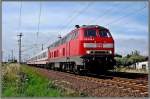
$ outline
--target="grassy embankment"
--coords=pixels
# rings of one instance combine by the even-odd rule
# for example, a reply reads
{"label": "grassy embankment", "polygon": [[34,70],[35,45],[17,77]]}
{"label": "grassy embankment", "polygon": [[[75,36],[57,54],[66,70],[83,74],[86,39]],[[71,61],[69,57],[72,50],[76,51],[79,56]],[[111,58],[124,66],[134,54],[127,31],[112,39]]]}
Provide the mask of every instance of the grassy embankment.
{"label": "grassy embankment", "polygon": [[41,75],[34,70],[32,68],[25,65],[13,64],[9,64],[2,67],[3,71],[2,76],[3,76],[2,85],[2,97],[28,97],[26,96],[33,97],[56,97],[73,96],[79,96],[81,95],[75,93],[70,93],[65,90],[60,88],[56,86],[47,78]]}

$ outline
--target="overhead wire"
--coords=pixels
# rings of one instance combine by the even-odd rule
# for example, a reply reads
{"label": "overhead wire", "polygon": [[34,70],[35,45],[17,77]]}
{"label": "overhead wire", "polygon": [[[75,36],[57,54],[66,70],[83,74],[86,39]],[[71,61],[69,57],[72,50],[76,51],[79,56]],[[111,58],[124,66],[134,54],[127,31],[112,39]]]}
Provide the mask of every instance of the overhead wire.
{"label": "overhead wire", "polygon": [[[62,24],[58,26],[59,30],[58,28],[58,34],[59,32],[61,37],[62,36],[61,33],[61,31],[63,27],[62,27],[64,24],[65,23],[66,23],[66,20],[70,20],[70,19],[75,16],[73,15],[77,13],[75,12],[78,12],[78,9],[75,8],[73,12],[74,14],[71,14],[64,20],[64,22],[62,22],[63,24]],[[46,45],[47,44],[50,38],[48,38],[48,40],[43,44]],[[81,4],[80,3],[80,5],[81,5]]]}
{"label": "overhead wire", "polygon": [[29,45],[32,46],[28,48],[23,51],[24,53],[24,51],[28,51],[28,50],[36,48],[36,51],[39,47],[38,46],[38,40],[40,29],[41,20],[42,8],[42,2],[40,0],[39,7],[39,12],[38,16],[37,29],[36,36],[37,40],[36,41],[35,39],[36,43]]}
{"label": "overhead wire", "polygon": [[40,29],[41,17],[42,4],[42,2],[40,0],[39,9],[38,21],[37,32],[37,37],[38,39]]}
{"label": "overhead wire", "polygon": [[[87,11],[89,7],[93,4],[94,4],[93,0],[92,2],[90,2],[83,8],[74,16],[70,19],[66,25],[65,29],[67,29],[70,25],[75,19],[76,18],[82,14],[86,11]],[[62,30],[63,30],[63,29],[62,28]]]}
{"label": "overhead wire", "polygon": [[[113,7],[111,7],[105,10],[102,14],[101,16],[101,14],[96,17],[101,18],[105,16],[105,15],[110,14],[110,12],[114,12],[114,10],[112,9],[114,6],[116,7],[120,6],[119,3],[115,3],[113,6]],[[94,19],[88,22],[87,24],[94,23],[98,21],[95,17]],[[117,10],[118,12],[118,9]],[[116,11],[116,10],[115,9],[115,11]],[[108,12],[109,12],[109,13],[108,13]]]}
{"label": "overhead wire", "polygon": [[19,15],[18,27],[18,31],[21,32],[22,20],[22,0],[20,2]]}
{"label": "overhead wire", "polygon": [[[95,2],[88,2],[88,3],[85,7],[80,10],[76,10],[75,12],[76,13],[70,16],[69,17],[68,21],[67,21],[65,29],[67,29],[68,25],[70,25],[70,22],[71,24],[74,20],[76,18],[81,14],[89,8],[87,7],[89,7]],[[60,32],[65,28],[60,28],[58,32]],[[44,43],[45,46],[48,42],[47,40],[46,43]],[[65,19],[65,21],[66,21],[66,20]],[[65,22],[64,21],[64,23],[65,23]],[[62,23],[62,25],[63,25],[63,24]],[[65,25],[64,24],[64,26],[65,26]]]}
{"label": "overhead wire", "polygon": [[120,17],[120,18],[114,20],[104,25],[106,26],[111,25],[120,21],[123,19],[133,15],[133,13],[136,13],[141,11],[146,8],[146,5],[143,7],[135,10],[130,13]]}
{"label": "overhead wire", "polygon": [[36,46],[35,46],[37,53],[38,51],[38,47],[39,43],[38,45],[39,40],[39,36],[40,28],[41,20],[42,6],[42,1],[40,0],[39,3],[39,11],[38,18],[37,27],[36,38],[35,42]]}
{"label": "overhead wire", "polygon": [[[64,21],[63,23],[62,21],[62,24],[57,27],[61,27],[58,29],[58,34],[60,31],[60,36],[61,34],[61,30],[63,29],[62,25],[63,27],[65,22],[66,23],[66,20],[68,20],[72,19],[75,15],[75,14],[79,12],[79,11],[80,10],[75,8],[72,15],[71,13]],[[79,5],[84,5],[80,3]],[[67,21],[67,23],[68,23],[68,22]],[[66,24],[66,25],[67,25],[68,24]]]}
{"label": "overhead wire", "polygon": [[[137,14],[138,14],[143,11],[146,7],[142,9],[136,13],[130,16],[133,16]],[[126,21],[122,24],[126,24],[130,22],[131,21]],[[119,21],[119,23],[123,20],[120,20],[115,23],[114,24],[118,23]]]}

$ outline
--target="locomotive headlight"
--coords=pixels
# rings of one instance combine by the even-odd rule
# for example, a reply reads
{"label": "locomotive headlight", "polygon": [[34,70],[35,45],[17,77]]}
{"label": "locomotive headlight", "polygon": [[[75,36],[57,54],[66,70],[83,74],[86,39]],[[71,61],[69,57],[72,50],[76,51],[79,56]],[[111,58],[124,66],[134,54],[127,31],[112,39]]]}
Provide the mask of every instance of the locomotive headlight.
{"label": "locomotive headlight", "polygon": [[109,51],[109,54],[112,54],[112,51]]}
{"label": "locomotive headlight", "polygon": [[84,48],[96,48],[96,43],[84,43]]}
{"label": "locomotive headlight", "polygon": [[113,43],[104,43],[103,46],[103,48],[113,48]]}
{"label": "locomotive headlight", "polygon": [[90,54],[90,51],[86,51],[87,54]]}

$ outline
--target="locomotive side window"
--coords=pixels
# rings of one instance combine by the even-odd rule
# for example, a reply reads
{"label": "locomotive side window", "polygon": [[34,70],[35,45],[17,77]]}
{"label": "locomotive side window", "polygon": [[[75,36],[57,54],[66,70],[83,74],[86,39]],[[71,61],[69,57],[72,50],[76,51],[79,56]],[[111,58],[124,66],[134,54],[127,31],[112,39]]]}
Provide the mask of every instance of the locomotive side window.
{"label": "locomotive side window", "polygon": [[75,40],[78,36],[78,31],[76,31],[75,34]]}
{"label": "locomotive side window", "polygon": [[75,31],[72,35],[72,39],[76,39],[78,35],[78,31]]}
{"label": "locomotive side window", "polygon": [[110,33],[107,31],[106,31],[102,30],[104,31],[100,30],[99,32],[99,36],[102,37],[111,37]]}
{"label": "locomotive side window", "polygon": [[63,44],[66,43],[66,37],[67,39],[66,35],[64,39],[63,37]]}
{"label": "locomotive side window", "polygon": [[91,36],[96,37],[96,30],[94,30],[88,29],[90,30],[85,30],[84,36],[86,37],[90,37]]}
{"label": "locomotive side window", "polygon": [[72,36],[70,33],[68,36],[67,34],[66,42],[70,41],[71,40],[71,36]]}
{"label": "locomotive side window", "polygon": [[65,48],[63,48],[63,56],[65,56]]}

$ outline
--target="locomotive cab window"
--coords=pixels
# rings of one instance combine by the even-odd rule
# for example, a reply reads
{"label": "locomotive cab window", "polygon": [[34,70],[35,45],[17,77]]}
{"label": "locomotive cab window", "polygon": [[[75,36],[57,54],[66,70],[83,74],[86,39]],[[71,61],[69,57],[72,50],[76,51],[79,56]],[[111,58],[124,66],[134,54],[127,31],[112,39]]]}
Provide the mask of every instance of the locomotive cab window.
{"label": "locomotive cab window", "polygon": [[110,33],[109,32],[104,30],[100,30],[99,32],[99,36],[102,37],[111,37]]}
{"label": "locomotive cab window", "polygon": [[94,30],[88,29],[90,30],[85,30],[84,35],[86,37],[90,37],[91,36],[96,37],[96,30]]}

